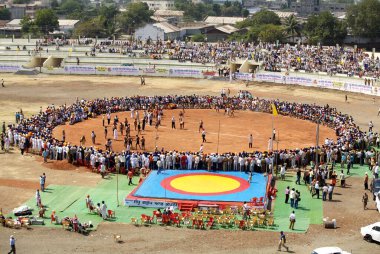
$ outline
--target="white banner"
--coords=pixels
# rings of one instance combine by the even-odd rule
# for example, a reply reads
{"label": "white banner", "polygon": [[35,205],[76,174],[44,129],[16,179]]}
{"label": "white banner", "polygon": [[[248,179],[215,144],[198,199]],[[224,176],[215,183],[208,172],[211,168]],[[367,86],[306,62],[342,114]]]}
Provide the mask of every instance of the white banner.
{"label": "white banner", "polygon": [[64,67],[65,72],[69,74],[96,74],[96,67],[94,66],[79,66],[81,65],[74,66],[76,65],[72,66],[69,65]]}
{"label": "white banner", "polygon": [[254,74],[250,73],[237,73],[239,72],[235,73],[235,77],[237,80],[252,81],[253,81],[254,77]]}
{"label": "white banner", "polygon": [[129,199],[125,199],[125,206],[132,206],[141,207],[160,208],[173,207],[174,209],[178,209],[178,204],[174,202],[170,202],[152,201],[134,200]]}
{"label": "white banner", "polygon": [[0,72],[16,72],[21,69],[21,66],[17,65],[4,64],[0,64]]}
{"label": "white banner", "polygon": [[108,67],[108,73],[112,75],[139,75],[140,73],[138,68],[131,66],[112,66]]}
{"label": "white banner", "polygon": [[171,69],[173,68],[169,69],[169,74],[170,76],[179,77],[203,77],[202,71],[197,69]]}

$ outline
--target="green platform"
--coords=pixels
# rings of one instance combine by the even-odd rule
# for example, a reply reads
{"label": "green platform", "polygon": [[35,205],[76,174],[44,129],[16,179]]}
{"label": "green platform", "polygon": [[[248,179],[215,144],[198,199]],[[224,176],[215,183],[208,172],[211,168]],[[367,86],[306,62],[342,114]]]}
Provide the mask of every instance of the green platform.
{"label": "green platform", "polygon": [[[299,185],[295,184],[296,179],[295,175],[291,174],[286,174],[285,181],[279,179],[276,183],[276,188],[278,189],[277,196],[274,203],[274,209],[275,223],[278,227],[277,226],[277,230],[281,231],[296,232],[304,232],[308,230],[309,224],[323,224],[323,214],[322,193],[319,200],[316,197],[312,198],[307,186],[303,184]],[[294,188],[301,192],[301,200],[298,209],[291,208],[289,200],[289,204],[285,204],[285,190],[287,186],[290,186],[290,189]],[[289,215],[293,210],[295,211],[296,219],[294,230],[289,230]]]}
{"label": "green platform", "polygon": [[[109,210],[114,210],[117,218],[106,220],[110,222],[125,223],[130,223],[132,218],[137,218],[139,221],[142,214],[152,215],[154,208],[128,207],[124,207],[124,199],[137,185],[128,186],[128,178],[123,175],[119,175],[119,207],[117,203],[116,187],[117,179],[116,175],[111,174],[108,179],[102,180],[96,187],[88,188],[89,187],[73,186],[49,185],[45,191],[41,193],[42,202],[47,209],[45,221],[45,225],[49,227],[62,227],[59,225],[50,224],[50,213],[55,210],[59,220],[66,216],[71,217],[77,215],[81,223],[91,221],[95,229],[103,220],[98,215],[89,213],[85,205],[85,198],[88,193],[95,204],[104,200]],[[284,193],[286,186],[294,187],[301,192],[301,199],[299,209],[295,210],[297,219],[294,232],[306,232],[310,224],[321,224],[323,215],[322,200],[320,199],[312,198],[305,185],[295,185],[295,176],[288,174],[286,181],[277,181],[278,196],[274,203],[275,226],[267,228],[259,228],[256,230],[288,231],[289,222],[288,218],[292,210],[289,205],[284,203],[285,194]],[[32,208],[37,208],[35,198],[33,197],[25,203]],[[134,178],[133,182],[138,183],[138,178]],[[235,230],[238,228],[232,227],[226,229]],[[33,214],[38,215],[37,209]],[[220,226],[215,229],[221,229]]]}

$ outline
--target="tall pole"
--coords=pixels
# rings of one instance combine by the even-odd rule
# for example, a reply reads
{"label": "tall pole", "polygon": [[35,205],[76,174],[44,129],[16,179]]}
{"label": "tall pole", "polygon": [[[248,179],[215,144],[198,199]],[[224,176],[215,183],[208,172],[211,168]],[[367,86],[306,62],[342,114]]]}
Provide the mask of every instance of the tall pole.
{"label": "tall pole", "polygon": [[[273,154],[273,137],[274,121],[274,117],[272,113],[272,127],[271,132],[270,145],[270,149]],[[274,164],[274,159],[276,158],[273,158],[272,161],[272,172],[271,172],[273,176]],[[276,171],[277,173],[277,170]]]}
{"label": "tall pole", "polygon": [[219,121],[219,126],[218,131],[218,135],[217,148],[217,154],[218,152],[219,145],[220,135],[220,119]]}
{"label": "tall pole", "polygon": [[319,127],[320,123],[319,118],[317,122],[316,137],[316,151],[315,149],[316,155],[316,161],[315,166],[316,164],[316,169],[318,169],[319,160],[318,159],[318,154],[319,138]]}
{"label": "tall pole", "polygon": [[119,192],[119,181],[118,174],[119,176],[120,167],[119,167],[116,173],[118,173],[116,175],[117,181],[116,185],[117,189],[116,193],[117,195],[117,207],[119,207],[119,197],[118,199],[119,195],[118,196]]}

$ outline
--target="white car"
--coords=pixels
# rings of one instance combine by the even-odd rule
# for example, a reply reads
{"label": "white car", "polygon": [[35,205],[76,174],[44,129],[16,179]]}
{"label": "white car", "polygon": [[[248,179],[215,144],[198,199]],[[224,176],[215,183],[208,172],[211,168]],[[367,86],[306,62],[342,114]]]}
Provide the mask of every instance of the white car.
{"label": "white car", "polygon": [[310,254],[351,254],[351,253],[344,251],[341,248],[337,247],[323,247],[312,250],[314,251]]}
{"label": "white car", "polygon": [[378,222],[361,228],[361,233],[364,238],[364,240],[371,242],[374,241],[380,242],[380,222]]}

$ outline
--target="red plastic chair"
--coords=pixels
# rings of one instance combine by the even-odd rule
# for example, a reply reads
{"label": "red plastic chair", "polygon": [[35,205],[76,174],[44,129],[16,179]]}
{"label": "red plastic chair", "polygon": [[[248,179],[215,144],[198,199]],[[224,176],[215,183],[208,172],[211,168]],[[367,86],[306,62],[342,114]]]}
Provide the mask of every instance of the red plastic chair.
{"label": "red plastic chair", "polygon": [[207,223],[206,228],[207,226],[210,230],[214,224],[214,220],[213,217],[210,217],[208,222]]}
{"label": "red plastic chair", "polygon": [[170,223],[170,219],[168,215],[163,214],[162,217],[162,224],[169,224]]}
{"label": "red plastic chair", "polygon": [[243,230],[246,228],[246,221],[244,220],[240,220],[239,224],[239,228]]}

